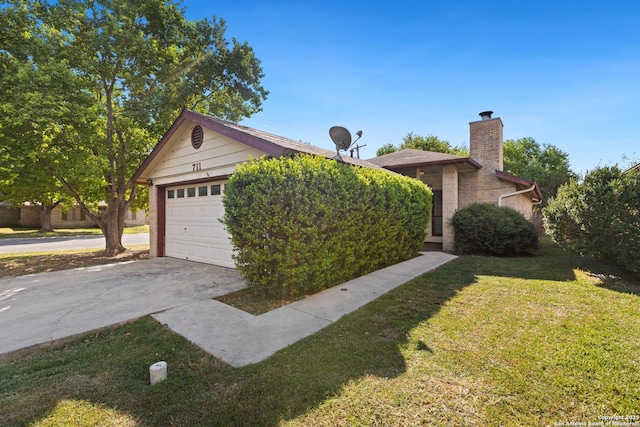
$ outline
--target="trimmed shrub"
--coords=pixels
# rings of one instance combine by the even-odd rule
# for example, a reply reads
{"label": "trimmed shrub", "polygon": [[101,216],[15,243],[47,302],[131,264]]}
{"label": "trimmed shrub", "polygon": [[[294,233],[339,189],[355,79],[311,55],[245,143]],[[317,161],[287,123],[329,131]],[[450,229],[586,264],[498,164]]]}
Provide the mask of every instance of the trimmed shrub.
{"label": "trimmed shrub", "polygon": [[265,157],[243,163],[231,177],[225,189],[223,201],[225,212],[223,220],[231,237],[236,265],[251,286],[272,294],[293,295],[318,291],[412,257],[421,249],[431,212],[431,193],[428,187],[417,180],[380,170],[348,166],[329,159],[308,155],[297,155],[292,157],[269,158]]}
{"label": "trimmed shrub", "polygon": [[556,195],[543,210],[545,229],[554,241],[565,247],[584,255],[589,254],[608,261],[633,272],[640,273],[640,171],[623,172],[616,166],[598,167],[587,174],[582,183],[572,182],[561,187]]}
{"label": "trimmed shrub", "polygon": [[524,218],[520,213],[511,208],[498,206],[491,204],[473,204],[457,211],[452,218],[452,222],[455,232],[455,248],[457,253],[482,253],[500,256],[511,256],[532,253],[539,248],[539,239],[535,226]]}

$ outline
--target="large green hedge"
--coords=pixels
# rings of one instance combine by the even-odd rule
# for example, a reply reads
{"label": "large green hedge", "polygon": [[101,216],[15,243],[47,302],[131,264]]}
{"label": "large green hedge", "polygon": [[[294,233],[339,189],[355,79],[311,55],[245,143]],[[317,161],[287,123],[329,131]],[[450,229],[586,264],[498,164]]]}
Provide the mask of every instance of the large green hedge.
{"label": "large green hedge", "polygon": [[272,293],[293,295],[321,290],[381,268],[415,256],[422,246],[431,212],[431,190],[420,181],[385,171],[351,166],[308,154],[275,158],[261,158],[243,163],[231,177],[225,189],[223,201],[225,210],[224,221],[236,252],[234,256],[237,268],[243,273],[250,286]]}
{"label": "large green hedge", "polygon": [[537,231],[534,225],[525,219],[522,214],[509,207],[499,207],[495,204],[479,203],[470,205],[456,212],[452,218],[452,222],[455,232],[455,248],[457,253],[485,253],[500,256],[510,256],[532,253],[539,248],[539,240]]}
{"label": "large green hedge", "polygon": [[548,234],[559,244],[582,254],[589,254],[612,262],[626,269],[640,273],[640,171],[630,171],[625,173],[616,166],[598,167],[587,174],[582,182],[571,182],[561,187],[557,194],[543,211],[545,228]]}

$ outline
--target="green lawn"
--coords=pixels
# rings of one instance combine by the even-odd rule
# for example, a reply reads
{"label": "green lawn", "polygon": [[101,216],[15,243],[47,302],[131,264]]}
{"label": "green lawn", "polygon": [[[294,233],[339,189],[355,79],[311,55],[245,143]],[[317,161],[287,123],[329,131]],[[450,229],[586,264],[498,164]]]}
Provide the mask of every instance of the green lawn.
{"label": "green lawn", "polygon": [[[518,258],[462,257],[393,291],[312,336],[293,345],[261,363],[238,369],[226,366],[147,317],[122,327],[86,337],[60,348],[44,350],[16,360],[0,362],[0,425],[59,425],[72,422],[76,425],[212,425],[265,426],[476,425],[535,426],[574,422],[598,422],[601,417],[637,415],[640,399],[640,281],[592,260],[580,258],[547,244],[539,256]],[[169,380],[152,387],[148,385],[148,366],[160,359],[169,362]]]}
{"label": "green lawn", "polygon": [[[52,232],[42,233],[36,229],[30,228],[0,228],[0,239],[5,238],[21,238],[44,237],[72,236],[87,235],[102,235],[102,231],[98,228],[60,228],[56,229]],[[149,225],[145,225],[141,226],[126,227],[123,234],[130,234],[145,233],[149,232]]]}

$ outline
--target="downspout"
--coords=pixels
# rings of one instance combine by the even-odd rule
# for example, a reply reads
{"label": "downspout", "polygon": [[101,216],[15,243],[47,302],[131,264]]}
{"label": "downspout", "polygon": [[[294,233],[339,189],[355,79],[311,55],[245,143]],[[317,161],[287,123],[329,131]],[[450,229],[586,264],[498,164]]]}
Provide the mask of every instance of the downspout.
{"label": "downspout", "polygon": [[530,187],[530,188],[514,192],[501,195],[498,198],[498,206],[501,207],[502,205],[502,199],[524,193],[529,192],[534,190],[536,186],[536,184],[535,184]]}

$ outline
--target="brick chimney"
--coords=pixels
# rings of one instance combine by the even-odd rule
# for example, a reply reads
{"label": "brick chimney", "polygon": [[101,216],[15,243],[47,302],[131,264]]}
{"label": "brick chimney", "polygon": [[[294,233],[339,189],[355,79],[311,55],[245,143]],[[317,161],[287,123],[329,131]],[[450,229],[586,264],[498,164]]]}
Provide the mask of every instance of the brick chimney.
{"label": "brick chimney", "polygon": [[485,111],[480,113],[481,120],[469,123],[470,127],[470,157],[478,162],[482,165],[484,170],[491,173],[495,170],[503,171],[503,125],[500,118],[492,118],[493,111]]}

